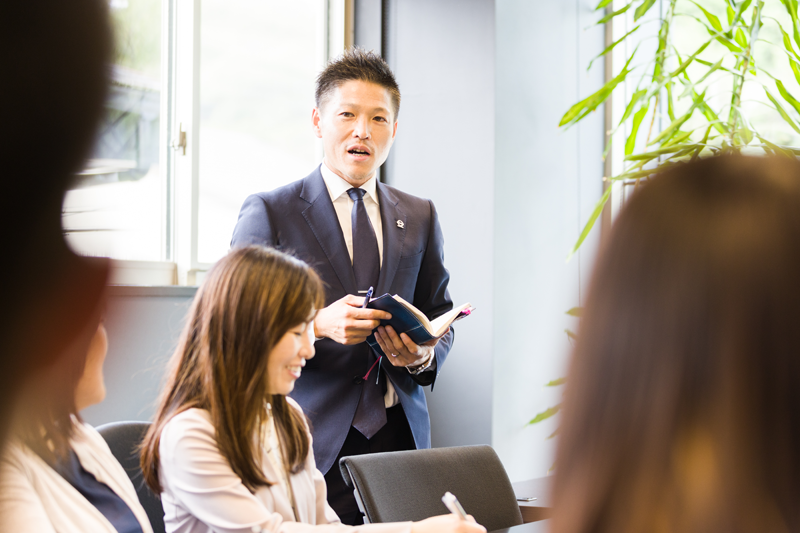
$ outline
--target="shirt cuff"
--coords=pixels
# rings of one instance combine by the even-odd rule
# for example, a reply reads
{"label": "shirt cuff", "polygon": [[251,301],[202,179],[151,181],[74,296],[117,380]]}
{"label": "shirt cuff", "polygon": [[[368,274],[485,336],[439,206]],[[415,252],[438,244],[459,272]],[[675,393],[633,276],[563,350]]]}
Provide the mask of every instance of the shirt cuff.
{"label": "shirt cuff", "polygon": [[435,356],[435,352],[432,352],[428,357],[424,359],[408,365],[405,367],[411,375],[416,375],[429,369],[431,366]]}

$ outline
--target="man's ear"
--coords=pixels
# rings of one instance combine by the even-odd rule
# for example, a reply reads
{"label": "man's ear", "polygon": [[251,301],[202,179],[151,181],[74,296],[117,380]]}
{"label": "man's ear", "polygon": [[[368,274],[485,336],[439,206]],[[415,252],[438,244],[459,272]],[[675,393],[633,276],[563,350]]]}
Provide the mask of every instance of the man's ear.
{"label": "man's ear", "polygon": [[312,109],[312,128],[315,134],[318,138],[322,138],[321,130],[320,125],[321,116],[319,108],[316,107]]}
{"label": "man's ear", "polygon": [[392,139],[394,139],[396,135],[397,131],[397,126],[398,128],[399,121],[395,121],[393,127]]}

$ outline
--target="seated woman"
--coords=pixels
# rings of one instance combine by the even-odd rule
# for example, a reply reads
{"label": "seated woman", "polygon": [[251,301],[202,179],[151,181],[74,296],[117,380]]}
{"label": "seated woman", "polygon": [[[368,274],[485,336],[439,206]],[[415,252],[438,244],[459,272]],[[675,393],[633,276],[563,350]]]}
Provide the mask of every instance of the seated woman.
{"label": "seated woman", "polygon": [[0,460],[0,531],[17,532],[25,531],[71,533],[153,533],[147,516],[125,471],[111,453],[104,439],[90,426],[81,422],[77,412],[104,399],[105,393],[102,369],[107,349],[107,337],[103,322],[94,321],[92,330],[87,333],[88,351],[79,349],[65,354],[49,367],[40,371],[28,381],[18,403],[11,430],[11,438]]}
{"label": "seated woman", "polygon": [[800,532],[800,238],[800,163],[786,159],[726,156],[674,167],[645,184],[624,207],[597,262],[567,383],[555,478],[553,531],[557,533],[722,532]]}
{"label": "seated woman", "polygon": [[[180,533],[276,531],[354,531],[352,527],[343,525],[326,501],[326,482],[315,466],[311,440],[305,417],[297,404],[288,397],[307,360],[314,356],[313,317],[324,304],[321,280],[305,263],[265,247],[253,246],[232,251],[211,269],[195,298],[163,392],[155,421],[144,441],[141,461],[145,479],[154,491],[161,494],[167,531]],[[448,514],[414,523],[383,524],[360,526],[356,530],[396,532],[486,532],[483,527]]]}

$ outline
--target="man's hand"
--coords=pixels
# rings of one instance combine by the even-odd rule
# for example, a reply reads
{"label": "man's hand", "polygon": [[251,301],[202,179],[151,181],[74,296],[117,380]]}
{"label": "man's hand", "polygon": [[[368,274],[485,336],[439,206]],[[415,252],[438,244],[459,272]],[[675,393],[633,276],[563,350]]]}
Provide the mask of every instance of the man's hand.
{"label": "man's hand", "polygon": [[391,313],[374,309],[360,308],[365,299],[354,295],[347,295],[328,306],[318,311],[314,320],[314,333],[317,338],[324,337],[330,338],[340,344],[351,345],[363,342],[379,324],[380,319],[391,319]]}
{"label": "man's hand", "polygon": [[439,339],[437,338],[420,345],[415,344],[404,332],[398,336],[394,329],[390,326],[378,327],[375,331],[375,337],[383,351],[387,356],[388,361],[394,366],[400,366],[404,367],[418,362],[432,355],[435,347]]}

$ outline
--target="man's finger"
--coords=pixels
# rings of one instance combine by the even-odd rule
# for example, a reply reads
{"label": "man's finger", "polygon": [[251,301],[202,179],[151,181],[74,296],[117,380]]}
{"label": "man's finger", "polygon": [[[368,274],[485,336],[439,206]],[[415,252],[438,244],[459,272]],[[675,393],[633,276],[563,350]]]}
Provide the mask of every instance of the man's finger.
{"label": "man's finger", "polygon": [[352,294],[348,294],[341,298],[340,301],[349,305],[357,307],[361,307],[364,301],[364,297],[360,297]]}
{"label": "man's finger", "polygon": [[367,332],[366,334],[368,335],[381,324],[379,320],[353,320],[351,325],[350,325],[345,329],[354,330],[362,330]]}
{"label": "man's finger", "polygon": [[409,336],[405,333],[401,333],[400,338],[403,343],[408,351],[414,354],[419,353],[420,346],[413,342]]}
{"label": "man's finger", "polygon": [[360,308],[350,308],[348,315],[352,318],[358,319],[375,320],[386,320],[391,319],[391,314],[387,312],[379,310],[374,309]]}

